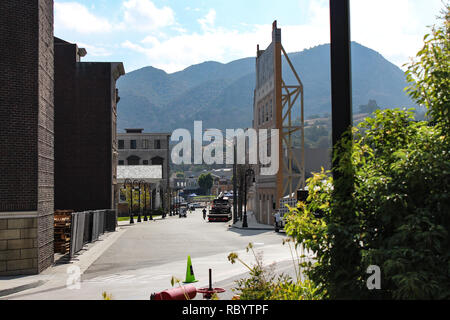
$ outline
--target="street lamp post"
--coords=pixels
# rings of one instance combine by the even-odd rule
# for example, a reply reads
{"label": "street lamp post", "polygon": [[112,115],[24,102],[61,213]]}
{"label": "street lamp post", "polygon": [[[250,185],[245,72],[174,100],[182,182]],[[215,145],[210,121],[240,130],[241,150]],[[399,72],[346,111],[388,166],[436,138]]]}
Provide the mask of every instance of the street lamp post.
{"label": "street lamp post", "polygon": [[139,204],[138,209],[138,218],[137,222],[140,223],[142,222],[141,217],[141,181],[136,181],[136,179],[133,183],[133,188],[136,184],[137,185],[139,189],[139,193],[138,204]]}
{"label": "street lamp post", "polygon": [[248,177],[255,177],[255,173],[253,169],[248,169],[245,174],[244,185],[244,214],[242,227],[244,228],[248,228],[247,213],[247,181]]}
{"label": "street lamp post", "polygon": [[180,211],[180,207],[181,203],[180,198],[180,190],[177,190],[177,199],[178,203],[177,210],[177,214],[179,217]]}
{"label": "street lamp post", "polygon": [[128,195],[128,186],[130,186],[130,200],[128,208],[130,219],[130,224],[134,224],[133,211],[132,209],[133,205],[133,184],[131,180],[129,179],[125,179],[124,184],[125,187],[127,191],[126,192]]}
{"label": "street lamp post", "polygon": [[233,172],[233,216],[234,220],[233,221],[235,225],[238,221],[237,208],[237,157],[236,138],[233,142],[234,147],[234,153]]}
{"label": "street lamp post", "polygon": [[153,207],[152,209],[153,205],[152,206],[153,202],[153,194],[151,184],[148,185],[149,189],[149,194],[150,208],[149,212],[150,210],[150,221],[153,221]]}
{"label": "street lamp post", "polygon": [[144,200],[144,208],[143,212],[144,216],[144,221],[148,221],[148,220],[147,213],[148,215],[147,208],[147,196],[148,182],[147,184],[144,180],[143,182]]}
{"label": "street lamp post", "polygon": [[243,191],[244,183],[244,179],[245,177],[241,174],[240,173],[240,178],[238,194],[238,205],[239,221],[242,221],[242,216],[243,216],[242,212],[243,200],[243,196],[244,192]]}

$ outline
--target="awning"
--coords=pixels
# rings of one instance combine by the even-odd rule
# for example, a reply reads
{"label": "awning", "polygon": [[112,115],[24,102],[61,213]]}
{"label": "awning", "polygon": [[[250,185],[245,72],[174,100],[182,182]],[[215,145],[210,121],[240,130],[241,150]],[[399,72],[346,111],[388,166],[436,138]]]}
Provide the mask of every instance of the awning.
{"label": "awning", "polygon": [[123,184],[126,179],[135,180],[142,180],[148,183],[159,183],[162,179],[162,165],[155,165],[151,166],[117,166],[117,180],[119,184]]}

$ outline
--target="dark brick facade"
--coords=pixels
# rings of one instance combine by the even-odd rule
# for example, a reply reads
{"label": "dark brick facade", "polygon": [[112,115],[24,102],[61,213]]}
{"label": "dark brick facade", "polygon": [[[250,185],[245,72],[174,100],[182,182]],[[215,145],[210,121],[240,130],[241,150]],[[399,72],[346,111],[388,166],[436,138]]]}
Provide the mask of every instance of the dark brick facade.
{"label": "dark brick facade", "polygon": [[[15,274],[38,273],[53,263],[54,148],[54,85],[53,0],[0,0],[0,175],[0,226],[3,230],[0,234],[0,274]],[[32,229],[13,226],[16,220],[25,225],[33,225]]]}
{"label": "dark brick facade", "polygon": [[79,211],[102,209],[115,209],[117,201],[117,197],[115,189],[116,181],[117,146],[116,131],[117,104],[116,81],[124,72],[122,63],[100,63],[80,62],[80,58],[86,53],[74,44],[55,38],[55,146],[55,208]]}
{"label": "dark brick facade", "polygon": [[38,25],[39,13],[37,7],[38,1],[27,1],[1,0],[0,5],[1,18],[0,23],[0,159],[0,211],[37,211],[37,189],[38,163],[37,158],[38,142],[37,135],[38,113],[38,74],[39,70],[38,63],[39,53],[38,48],[39,32]]}

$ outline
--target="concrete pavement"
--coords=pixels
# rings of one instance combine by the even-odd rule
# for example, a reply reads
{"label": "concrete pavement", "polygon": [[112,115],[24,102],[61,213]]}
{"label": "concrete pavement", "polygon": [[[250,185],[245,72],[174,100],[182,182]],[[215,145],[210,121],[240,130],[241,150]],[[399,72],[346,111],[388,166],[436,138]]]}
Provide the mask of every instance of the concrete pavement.
{"label": "concrete pavement", "polygon": [[[244,249],[251,241],[258,252],[263,253],[265,263],[270,264],[276,262],[281,270],[293,268],[289,247],[282,245],[284,234],[277,234],[272,230],[243,230],[229,227],[229,223],[209,223],[203,220],[201,210],[197,210],[186,218],[168,217],[164,220],[160,220],[138,224],[121,226],[119,232],[112,234],[117,237],[87,266],[89,261],[83,262],[83,253],[78,262],[82,271],[80,286],[72,289],[65,286],[68,276],[66,272],[67,266],[59,272],[59,281],[47,281],[44,285],[5,297],[11,299],[101,299],[101,294],[105,291],[113,295],[113,299],[141,299],[148,300],[151,293],[158,292],[171,287],[170,283],[172,276],[185,280],[187,255],[191,255],[195,275],[199,282],[194,284],[197,288],[208,286],[208,269],[213,268],[213,280],[215,284],[232,287],[235,280],[245,275],[248,270],[239,263],[232,265],[227,258],[230,252],[236,252],[247,263],[254,263],[254,257]],[[225,297],[230,299],[232,295],[230,290]]]}
{"label": "concrete pavement", "polygon": [[118,239],[123,235],[126,229],[119,227],[115,233],[107,233],[101,236],[97,242],[88,244],[73,260],[68,263],[62,261],[60,262],[56,261],[54,265],[38,275],[24,276],[20,276],[0,277],[0,300],[5,299],[9,296],[26,292],[43,291],[51,289],[49,288],[65,287],[69,276],[68,271],[72,270],[78,270],[82,274]]}
{"label": "concrete pavement", "polygon": [[251,212],[247,212],[247,223],[248,227],[247,228],[243,228],[242,226],[243,222],[239,221],[236,223],[231,222],[229,226],[233,228],[247,230],[259,230],[274,231],[274,227],[270,225],[267,225],[258,223],[256,218],[253,212],[249,211]]}

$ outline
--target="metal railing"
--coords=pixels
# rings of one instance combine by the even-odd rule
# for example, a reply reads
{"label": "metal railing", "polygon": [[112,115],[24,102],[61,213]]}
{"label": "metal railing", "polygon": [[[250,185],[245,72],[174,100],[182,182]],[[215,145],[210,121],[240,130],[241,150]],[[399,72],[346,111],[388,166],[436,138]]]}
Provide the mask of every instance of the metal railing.
{"label": "metal railing", "polygon": [[70,248],[70,258],[73,258],[77,253],[81,251],[86,244],[97,241],[101,235],[102,235],[106,232],[113,232],[116,230],[117,220],[117,215],[116,210],[100,210],[96,211],[91,211],[72,213]]}

